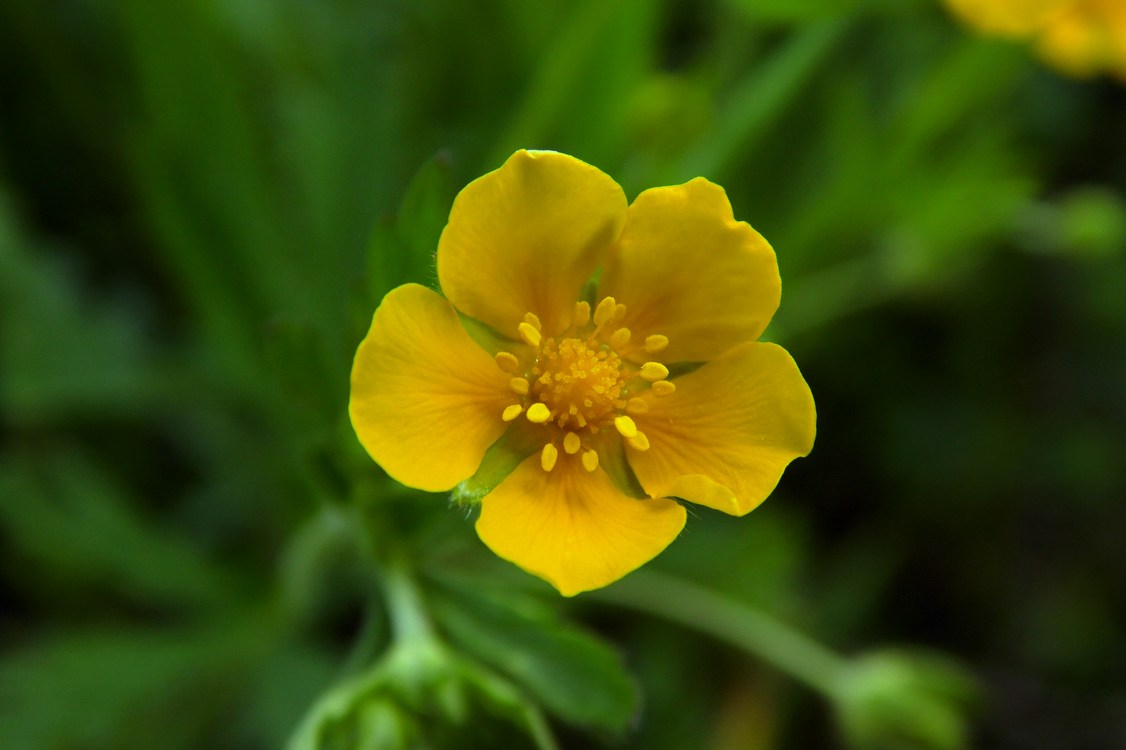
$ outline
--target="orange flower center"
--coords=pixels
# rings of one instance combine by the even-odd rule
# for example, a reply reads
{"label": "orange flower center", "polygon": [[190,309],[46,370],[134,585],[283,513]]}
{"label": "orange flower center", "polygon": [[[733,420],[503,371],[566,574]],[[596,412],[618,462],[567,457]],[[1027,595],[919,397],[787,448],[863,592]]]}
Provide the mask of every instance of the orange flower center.
{"label": "orange flower center", "polygon": [[575,305],[570,326],[558,337],[543,338],[539,318],[530,312],[518,326],[518,334],[528,347],[522,358],[508,351],[496,354],[497,365],[514,376],[509,386],[520,401],[505,408],[501,419],[511,422],[523,414],[527,420],[548,430],[548,438],[541,455],[541,464],[546,471],[553,470],[561,450],[570,456],[582,451],[581,462],[586,471],[594,471],[600,462],[590,438],[612,425],[631,448],[643,451],[649,449],[649,441],[630,415],[644,414],[650,407],[643,394],[666,395],[675,391],[676,385],[667,379],[670,371],[660,362],[648,361],[638,366],[634,361],[642,351],[646,358],[666,348],[668,338],[656,333],[636,342],[628,328],[615,326],[625,315],[626,307],[607,296],[592,313],[588,303],[580,302]]}

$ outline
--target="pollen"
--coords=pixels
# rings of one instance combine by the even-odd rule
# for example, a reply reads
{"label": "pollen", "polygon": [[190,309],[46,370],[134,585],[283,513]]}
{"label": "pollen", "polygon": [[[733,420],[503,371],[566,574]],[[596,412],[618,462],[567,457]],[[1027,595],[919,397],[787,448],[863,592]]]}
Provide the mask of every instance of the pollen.
{"label": "pollen", "polygon": [[651,389],[653,393],[659,396],[669,395],[676,390],[676,385],[672,381],[664,380],[658,380],[652,384]]}
{"label": "pollen", "polygon": [[526,320],[518,325],[518,331],[523,341],[534,348],[540,345],[542,338],[540,331]]}
{"label": "pollen", "polygon": [[590,321],[591,315],[591,311],[590,304],[585,301],[580,301],[575,304],[572,315],[572,325],[577,328],[585,326]]}
{"label": "pollen", "polygon": [[646,336],[644,344],[644,348],[647,353],[653,354],[661,351],[668,346],[669,341],[666,336],[658,334]]}
{"label": "pollen", "polygon": [[627,402],[625,407],[627,412],[634,414],[642,414],[648,412],[649,408],[648,402],[643,399],[636,397],[632,397]]}
{"label": "pollen", "polygon": [[555,466],[558,459],[558,450],[553,444],[549,443],[544,445],[541,455],[541,466],[545,471],[550,472]]}
{"label": "pollen", "polygon": [[536,331],[542,331],[542,325],[538,316],[531,312],[527,312],[524,317],[524,321],[533,327]]}
{"label": "pollen", "polygon": [[516,356],[509,352],[502,351],[495,355],[495,362],[502,371],[515,375],[519,373],[519,362]]}
{"label": "pollen", "polygon": [[667,367],[660,363],[656,362],[647,362],[640,368],[640,374],[642,378],[651,382],[660,381],[668,377],[669,371]]}
{"label": "pollen", "polygon": [[505,408],[502,414],[502,420],[506,422],[510,422],[516,419],[523,411],[523,407],[518,404],[514,404]]}
{"label": "pollen", "polygon": [[529,384],[526,378],[520,377],[511,378],[510,385],[511,390],[516,393],[522,395],[526,395],[529,391]]}
{"label": "pollen", "polygon": [[632,438],[638,434],[637,426],[632,418],[628,416],[623,415],[615,418],[614,423],[616,429],[623,437]]}
{"label": "pollen", "polygon": [[597,469],[599,462],[598,452],[591,450],[583,454],[581,458],[581,462],[585,470],[589,472],[593,472]]}
{"label": "pollen", "polygon": [[649,441],[646,435],[641,432],[636,432],[636,434],[627,438],[627,443],[632,447],[640,451],[647,451],[650,447]]}
{"label": "pollen", "polygon": [[611,335],[610,344],[614,349],[621,349],[629,343],[631,336],[631,331],[627,328],[619,328]]}
{"label": "pollen", "polygon": [[590,426],[592,432],[612,422],[622,398],[623,379],[621,358],[612,350],[588,339],[565,338],[558,341],[551,339],[545,341],[532,372],[534,380],[531,386],[531,394],[556,416],[558,427],[572,431]]}
{"label": "pollen", "polygon": [[547,422],[551,417],[551,411],[544,403],[535,403],[527,409],[526,416],[528,420],[534,423],[541,424]]}
{"label": "pollen", "polygon": [[612,297],[605,297],[598,305],[594,313],[594,322],[596,326],[601,327],[611,322],[615,316],[616,308],[616,300]]}
{"label": "pollen", "polygon": [[581,439],[575,432],[569,432],[565,434],[563,442],[565,452],[570,455],[576,454],[581,449]]}

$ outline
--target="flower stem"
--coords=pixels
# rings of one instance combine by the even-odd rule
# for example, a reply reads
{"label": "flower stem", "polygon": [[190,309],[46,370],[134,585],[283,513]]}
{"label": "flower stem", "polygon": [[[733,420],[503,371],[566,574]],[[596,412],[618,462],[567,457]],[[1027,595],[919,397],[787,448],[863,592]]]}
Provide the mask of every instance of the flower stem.
{"label": "flower stem", "polygon": [[394,637],[397,642],[434,639],[434,631],[418,588],[406,564],[399,560],[392,560],[382,568],[382,581]]}
{"label": "flower stem", "polygon": [[689,582],[650,570],[637,571],[607,591],[597,593],[598,598],[654,615],[713,636],[757,657],[830,697],[838,696],[847,668],[847,660],[819,643],[761,612]]}

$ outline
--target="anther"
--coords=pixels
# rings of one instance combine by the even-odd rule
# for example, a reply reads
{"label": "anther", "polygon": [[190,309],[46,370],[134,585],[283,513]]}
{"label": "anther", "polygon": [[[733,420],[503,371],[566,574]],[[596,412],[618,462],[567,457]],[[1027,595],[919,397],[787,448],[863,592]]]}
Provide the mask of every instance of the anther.
{"label": "anther", "polygon": [[669,369],[662,364],[657,362],[648,362],[643,364],[640,370],[640,374],[643,379],[652,382],[663,380],[669,376]]}
{"label": "anther", "polygon": [[506,422],[510,422],[516,419],[523,411],[523,407],[518,404],[513,404],[505,408],[502,414],[502,420]]}
{"label": "anther", "polygon": [[613,320],[617,321],[622,320],[625,316],[627,308],[625,304],[619,303],[615,305]]}
{"label": "anther", "polygon": [[529,385],[528,380],[522,377],[515,377],[510,380],[510,386],[511,390],[520,395],[526,395],[529,391]]}
{"label": "anther", "polygon": [[526,321],[520,323],[518,327],[519,334],[524,341],[531,346],[538,347],[542,338],[540,332],[531,324]]}
{"label": "anther", "polygon": [[658,334],[646,336],[644,348],[647,353],[656,353],[661,351],[667,347],[669,341],[666,336]]}
{"label": "anther", "polygon": [[594,322],[596,326],[602,326],[608,323],[613,319],[616,308],[616,303],[613,297],[605,297],[598,305],[594,313]]}
{"label": "anther", "polygon": [[541,455],[541,465],[544,470],[550,472],[556,464],[558,457],[558,450],[554,445],[549,443],[544,445]]}
{"label": "anther", "polygon": [[623,415],[615,418],[614,423],[615,427],[621,435],[627,438],[632,438],[638,434],[638,430],[633,418]]}
{"label": "anther", "polygon": [[519,373],[519,362],[515,355],[511,353],[502,351],[497,353],[495,356],[496,363],[501,370],[515,375]]}
{"label": "anther", "polygon": [[632,397],[626,403],[625,408],[629,413],[638,414],[646,413],[649,409],[648,402],[638,397]]}
{"label": "anther", "polygon": [[581,460],[583,466],[586,471],[591,472],[595,471],[597,469],[599,462],[598,452],[591,450],[582,455]]}
{"label": "anther", "polygon": [[642,432],[638,432],[633,436],[626,439],[629,445],[640,451],[647,451],[650,447],[649,441],[646,435]]}
{"label": "anther", "polygon": [[584,326],[590,321],[591,313],[590,304],[585,301],[575,302],[575,304],[572,315],[572,325],[576,327]]}
{"label": "anther", "polygon": [[524,322],[526,322],[538,331],[542,331],[542,325],[538,316],[531,312],[527,312],[524,317]]}
{"label": "anther", "polygon": [[567,454],[572,455],[576,454],[581,449],[581,440],[579,436],[573,432],[569,432],[564,435],[563,443],[564,449]]}
{"label": "anther", "polygon": [[655,394],[659,396],[669,395],[676,390],[676,385],[672,381],[660,380],[653,383],[650,390]]}
{"label": "anther", "polygon": [[540,402],[529,407],[526,413],[527,419],[531,422],[539,424],[545,423],[550,419],[551,415],[550,409],[544,403]]}
{"label": "anther", "polygon": [[628,328],[620,328],[611,335],[610,342],[611,346],[616,349],[620,349],[630,342],[631,333]]}

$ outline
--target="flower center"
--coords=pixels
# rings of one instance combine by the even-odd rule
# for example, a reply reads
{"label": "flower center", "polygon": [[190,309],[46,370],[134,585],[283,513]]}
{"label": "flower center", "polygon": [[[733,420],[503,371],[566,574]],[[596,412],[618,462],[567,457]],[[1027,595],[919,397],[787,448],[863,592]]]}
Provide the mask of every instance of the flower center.
{"label": "flower center", "polygon": [[626,402],[620,398],[623,387],[620,356],[606,345],[598,346],[597,342],[575,338],[564,338],[557,342],[553,339],[544,340],[532,372],[535,379],[531,386],[531,395],[549,408],[560,428],[576,431],[589,427],[594,432],[610,423],[616,411],[625,408]]}
{"label": "flower center", "polygon": [[628,328],[617,326],[625,315],[626,307],[607,296],[592,313],[589,303],[580,302],[575,305],[570,326],[558,337],[543,338],[541,323],[535,314],[528,313],[518,327],[519,336],[528,347],[522,358],[511,352],[500,352],[495,356],[499,368],[513,375],[509,386],[520,401],[505,408],[501,419],[511,422],[523,414],[530,423],[543,426],[549,433],[540,458],[544,470],[551,471],[559,458],[560,448],[570,456],[582,451],[581,462],[586,471],[594,471],[600,462],[591,438],[612,425],[631,448],[643,451],[649,449],[649,442],[630,416],[647,412],[650,404],[641,395],[647,391],[657,396],[671,394],[677,387],[667,379],[669,370],[658,361],[634,362],[643,351],[646,358],[666,348],[668,340],[664,335],[652,334],[637,342]]}

